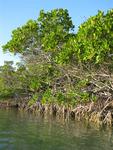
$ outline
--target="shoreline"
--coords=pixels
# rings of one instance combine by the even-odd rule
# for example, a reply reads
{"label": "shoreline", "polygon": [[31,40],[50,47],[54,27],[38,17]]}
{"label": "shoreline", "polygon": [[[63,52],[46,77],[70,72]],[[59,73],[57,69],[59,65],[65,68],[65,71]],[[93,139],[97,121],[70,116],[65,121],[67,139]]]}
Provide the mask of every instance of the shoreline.
{"label": "shoreline", "polygon": [[45,103],[47,104],[36,103],[33,105],[29,106],[28,103],[15,103],[13,100],[12,102],[6,101],[1,101],[0,104],[0,108],[16,108],[21,111],[21,110],[35,114],[40,114],[44,116],[53,116],[66,121],[71,120],[75,120],[80,121],[85,120],[89,122],[89,123],[91,122],[100,126],[103,126],[101,125],[112,127],[113,125],[113,99],[112,101],[105,103],[100,108],[99,103],[101,102],[92,102],[85,104],[80,104],[75,107],[71,105],[66,105],[54,103]]}
{"label": "shoreline", "polygon": [[92,122],[99,125],[103,125],[112,127],[113,125],[113,100],[106,103],[105,101],[102,106],[98,106],[100,105],[100,101],[96,102],[92,102],[85,104],[80,104],[75,107],[75,106],[70,105],[66,105],[55,103],[38,104],[36,103],[33,105],[29,106],[25,104],[19,106],[20,111],[22,109],[26,111],[34,113],[38,113],[42,114],[46,116],[47,115],[52,115],[56,117],[61,118],[65,120],[76,120],[80,121],[85,120],[89,122]]}

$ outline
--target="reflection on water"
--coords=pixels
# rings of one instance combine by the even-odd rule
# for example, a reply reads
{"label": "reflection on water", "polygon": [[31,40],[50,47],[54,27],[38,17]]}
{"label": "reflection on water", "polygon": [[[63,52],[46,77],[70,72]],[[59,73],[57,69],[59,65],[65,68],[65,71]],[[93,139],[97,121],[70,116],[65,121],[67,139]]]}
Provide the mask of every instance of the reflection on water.
{"label": "reflection on water", "polygon": [[0,150],[112,150],[113,148],[113,133],[112,129],[99,129],[95,127],[92,127],[83,123],[84,122],[70,122],[66,123],[50,118],[48,119],[44,119],[40,116],[34,116],[34,115],[21,112],[19,112],[16,110],[0,110]]}

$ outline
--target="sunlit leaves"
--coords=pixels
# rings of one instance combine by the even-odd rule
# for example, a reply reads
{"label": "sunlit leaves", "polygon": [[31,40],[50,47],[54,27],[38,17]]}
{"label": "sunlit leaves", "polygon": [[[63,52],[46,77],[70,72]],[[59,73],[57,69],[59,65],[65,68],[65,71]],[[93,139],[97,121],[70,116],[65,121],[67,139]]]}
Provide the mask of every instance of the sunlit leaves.
{"label": "sunlit leaves", "polygon": [[9,51],[13,53],[22,53],[28,49],[33,48],[31,47],[36,46],[38,35],[38,26],[37,22],[33,20],[29,20],[26,24],[21,27],[19,27],[16,29],[12,31],[12,38],[7,44],[3,46],[3,50],[5,51]]}
{"label": "sunlit leaves", "polygon": [[80,59],[83,61],[90,61],[96,63],[100,63],[108,59],[108,53],[112,53],[113,52],[112,47],[112,43],[113,35],[112,37],[113,29],[113,23],[112,10],[111,10],[107,12],[107,14],[102,13],[104,12],[99,11],[97,15],[93,17],[91,17],[85,22],[81,25],[77,34],[77,43],[76,48],[79,49],[80,49]]}

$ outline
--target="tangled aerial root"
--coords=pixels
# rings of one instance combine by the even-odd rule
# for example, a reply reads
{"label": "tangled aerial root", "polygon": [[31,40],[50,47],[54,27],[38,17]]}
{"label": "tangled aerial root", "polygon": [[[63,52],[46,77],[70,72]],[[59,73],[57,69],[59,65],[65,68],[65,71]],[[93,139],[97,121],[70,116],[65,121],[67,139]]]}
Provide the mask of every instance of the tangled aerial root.
{"label": "tangled aerial root", "polygon": [[43,116],[51,115],[61,119],[68,120],[72,119],[75,120],[79,120],[79,121],[83,119],[88,120],[90,122],[94,122],[95,124],[111,126],[113,125],[113,101],[111,101],[106,104],[103,103],[99,108],[97,101],[96,103],[92,102],[85,105],[83,104],[81,104],[75,107],[75,108],[69,105],[64,106],[66,105],[52,104],[43,104],[45,105],[39,104],[35,104],[29,107],[29,106],[22,105],[18,108],[31,112],[32,112],[36,114],[39,113],[45,115]]}

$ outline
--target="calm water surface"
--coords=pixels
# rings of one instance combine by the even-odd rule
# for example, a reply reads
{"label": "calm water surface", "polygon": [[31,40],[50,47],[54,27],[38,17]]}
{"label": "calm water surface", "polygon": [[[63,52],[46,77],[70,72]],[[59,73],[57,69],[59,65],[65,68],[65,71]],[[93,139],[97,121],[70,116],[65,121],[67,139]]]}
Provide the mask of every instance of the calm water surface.
{"label": "calm water surface", "polygon": [[67,123],[57,121],[59,120],[51,119],[44,119],[41,117],[30,114],[19,112],[16,110],[0,110],[0,150],[113,150],[113,131],[110,129],[100,129],[88,126],[83,123],[77,123],[73,122]]}

